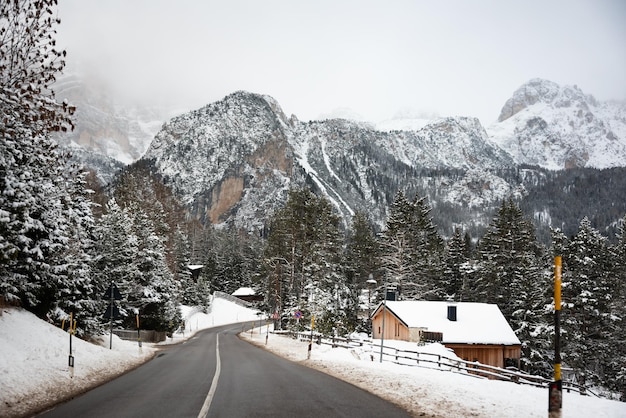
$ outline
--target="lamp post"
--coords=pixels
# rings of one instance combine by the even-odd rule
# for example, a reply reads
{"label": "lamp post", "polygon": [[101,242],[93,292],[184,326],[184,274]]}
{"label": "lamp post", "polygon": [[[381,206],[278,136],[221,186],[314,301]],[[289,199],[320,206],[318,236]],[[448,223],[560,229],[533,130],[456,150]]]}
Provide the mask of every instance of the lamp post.
{"label": "lamp post", "polygon": [[[273,286],[275,286],[274,303],[272,318],[274,321],[274,330],[282,329],[282,286],[281,282],[282,278],[282,265],[283,263],[288,266],[292,266],[287,259],[280,257],[272,257],[268,262],[270,267],[275,271],[273,272],[274,280]],[[291,269],[293,273],[293,268],[291,268]]]}
{"label": "lamp post", "polygon": [[387,284],[385,281],[384,291],[382,317],[382,330],[381,335],[380,356],[380,363],[382,363],[383,359],[383,346],[384,342],[385,322],[386,309],[387,289]]}
{"label": "lamp post", "polygon": [[368,286],[368,320],[370,327],[370,333],[373,337],[372,321],[371,318],[371,291],[373,286],[376,286],[377,282],[374,278],[373,280],[373,275],[369,273],[369,277],[366,282]]}

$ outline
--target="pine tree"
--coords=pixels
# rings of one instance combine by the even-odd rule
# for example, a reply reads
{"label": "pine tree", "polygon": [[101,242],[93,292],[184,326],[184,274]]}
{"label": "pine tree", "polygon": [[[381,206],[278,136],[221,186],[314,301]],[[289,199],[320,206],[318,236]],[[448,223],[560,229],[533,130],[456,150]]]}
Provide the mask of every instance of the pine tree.
{"label": "pine tree", "polygon": [[413,254],[413,263],[416,269],[416,281],[419,283],[425,283],[427,290],[423,296],[430,299],[436,299],[441,287],[440,279],[442,275],[443,267],[443,259],[444,243],[437,230],[432,220],[431,210],[424,197],[420,198],[416,195],[412,203],[412,220],[409,238]]}
{"label": "pine tree", "polygon": [[283,314],[304,308],[308,314],[315,314],[318,318],[325,307],[336,312],[338,307],[343,307],[341,300],[346,293],[341,266],[341,237],[339,231],[339,219],[326,199],[316,197],[307,189],[298,189],[289,191],[288,200],[284,208],[277,212],[271,221],[269,234],[264,253],[263,270],[267,276],[267,291],[270,297],[269,305]]}
{"label": "pine tree", "polygon": [[63,268],[58,270],[59,277],[65,276],[64,285],[59,287],[53,298],[55,307],[61,310],[65,319],[72,314],[77,321],[77,333],[89,335],[100,334],[102,330],[100,318],[104,307],[100,300],[105,289],[104,285],[93,279],[91,269],[92,260],[91,255],[94,244],[93,238],[94,222],[91,209],[93,206],[88,197],[84,180],[86,173],[78,173],[72,170],[80,170],[75,166],[71,166],[65,174],[66,177],[76,181],[65,181],[67,196],[72,196],[72,200],[67,202],[62,211],[67,219],[73,220],[68,230],[69,239],[64,247],[63,254]]}
{"label": "pine tree", "polygon": [[601,384],[608,365],[612,360],[611,341],[618,329],[617,316],[612,310],[616,307],[613,300],[616,286],[612,274],[613,268],[609,258],[608,240],[592,227],[588,219],[584,218],[580,223],[578,232],[568,243],[563,259],[563,300],[564,306],[562,310],[564,342],[563,346],[564,362],[575,369],[581,381],[586,383]]}
{"label": "pine tree", "polygon": [[[352,218],[351,227],[347,238],[345,267],[346,281],[349,293],[346,311],[346,319],[350,327],[356,327],[358,324],[358,314],[361,306],[359,298],[363,290],[366,289],[371,292],[366,282],[370,277],[375,280],[380,280],[381,272],[380,250],[375,234],[367,217],[363,212],[356,212]],[[369,313],[370,308],[368,305],[367,309]]]}
{"label": "pine tree", "polygon": [[326,312],[338,323],[345,324],[345,306],[350,292],[346,285],[343,269],[342,247],[343,239],[339,227],[340,218],[333,210],[331,203],[325,198],[315,198],[312,203],[310,210],[311,217],[310,254],[305,266],[305,273],[309,282],[305,286],[310,292],[308,303],[310,312],[319,318]]}
{"label": "pine tree", "polygon": [[381,243],[382,256],[381,257],[386,277],[385,279],[386,287],[390,284],[401,289],[405,283],[413,282],[413,272],[411,248],[409,246],[409,239],[410,217],[411,207],[403,192],[399,191],[390,209],[390,213],[386,225],[386,229],[383,233]]}
{"label": "pine tree", "polygon": [[253,237],[241,231],[232,229],[227,231],[213,231],[212,247],[209,256],[213,258],[215,263],[214,272],[213,290],[218,290],[228,293],[232,293],[240,287],[248,287],[253,288],[256,292],[255,273],[259,268],[261,248]]}
{"label": "pine tree", "polygon": [[[155,227],[147,214],[137,207],[129,209],[132,217],[132,233],[137,239],[137,252],[133,261],[139,272],[135,279],[127,280],[121,287],[127,291],[126,299],[127,306],[140,314],[145,328],[161,331],[172,331],[174,326],[179,323],[180,314],[177,309],[180,302],[179,291],[174,281],[173,276],[166,265],[164,239],[155,232]],[[133,327],[133,318],[129,317],[126,322],[127,327]]]}
{"label": "pine tree", "polygon": [[90,292],[88,270],[71,262],[85,260],[84,250],[89,246],[87,234],[82,231],[91,224],[91,213],[84,197],[84,184],[77,169],[69,164],[69,155],[60,153],[51,133],[66,131],[73,128],[70,117],[74,109],[66,103],[57,103],[51,86],[63,69],[65,52],[56,48],[55,27],[61,21],[54,16],[55,0],[31,1],[5,2],[0,4],[0,134],[0,264],[0,293],[6,300],[23,305],[43,317],[56,306],[73,309],[83,304],[78,300]]}
{"label": "pine tree", "polygon": [[536,240],[532,223],[524,217],[521,209],[510,199],[503,202],[499,210],[480,243],[478,248],[480,259],[480,276],[476,284],[479,297],[483,302],[498,304],[506,318],[510,319],[516,309],[515,300],[523,305],[529,283],[537,280],[540,275],[537,258],[541,253]]}
{"label": "pine tree", "polygon": [[123,208],[133,206],[141,208],[150,219],[154,227],[155,233],[164,239],[165,253],[165,259],[169,269],[176,277],[178,268],[175,249],[177,231],[187,229],[186,221],[182,218],[185,211],[169,187],[164,184],[156,173],[152,161],[140,160],[125,168],[117,177],[113,185],[114,189],[114,196],[118,204]]}
{"label": "pine tree", "polygon": [[522,343],[522,366],[528,370],[539,364],[545,364],[545,349],[548,330],[545,315],[545,307],[548,303],[549,273],[542,259],[542,251],[537,243],[532,223],[524,217],[522,212],[511,198],[502,204],[479,245],[479,262],[476,279],[473,284],[476,290],[474,300],[482,302],[497,304],[505,317]]}
{"label": "pine tree", "polygon": [[120,290],[124,299],[120,310],[124,316],[134,317],[135,313],[124,309],[130,297],[131,302],[135,299],[134,284],[140,281],[140,273],[136,261],[139,245],[138,238],[134,233],[132,216],[125,210],[120,207],[115,200],[111,198],[106,207],[106,212],[96,223],[94,230],[95,242],[92,258],[92,279],[97,283],[102,283],[105,289],[113,282]]}
{"label": "pine tree", "polygon": [[415,299],[434,298],[437,293],[442,269],[443,241],[437,232],[430,216],[430,209],[423,198],[415,197],[410,203],[406,198],[403,193],[399,191],[390,209],[390,213],[382,239],[382,258],[388,281],[399,286],[404,299]]}
{"label": "pine tree", "polygon": [[452,299],[458,301],[464,300],[464,294],[466,291],[465,281],[466,283],[466,270],[469,262],[468,253],[469,253],[468,242],[461,234],[461,230],[456,227],[454,233],[448,242],[444,255],[444,268],[442,276],[441,291],[438,295],[439,299],[443,300]]}
{"label": "pine tree", "polygon": [[611,310],[614,314],[615,327],[610,338],[610,355],[606,365],[604,381],[606,386],[610,389],[620,393],[622,401],[626,401],[626,347],[624,343],[626,340],[626,216],[624,216],[618,229],[617,242],[611,249],[611,257],[614,262],[614,276],[611,303]]}

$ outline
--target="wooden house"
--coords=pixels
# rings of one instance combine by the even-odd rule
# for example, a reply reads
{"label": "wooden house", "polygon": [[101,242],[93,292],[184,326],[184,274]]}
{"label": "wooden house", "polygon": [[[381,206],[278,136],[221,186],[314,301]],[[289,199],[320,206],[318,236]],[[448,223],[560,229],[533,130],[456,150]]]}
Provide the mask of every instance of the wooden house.
{"label": "wooden house", "polygon": [[378,305],[372,315],[372,338],[380,339],[384,328],[384,339],[422,342],[426,340],[438,340],[445,346],[453,350],[457,356],[465,360],[474,361],[498,367],[514,366],[519,367],[521,343],[497,306],[493,304],[462,302],[454,303],[441,301],[387,301]]}
{"label": "wooden house", "polygon": [[247,302],[253,302],[263,300],[263,295],[257,295],[255,291],[251,288],[247,287],[241,287],[231,294],[238,298]]}

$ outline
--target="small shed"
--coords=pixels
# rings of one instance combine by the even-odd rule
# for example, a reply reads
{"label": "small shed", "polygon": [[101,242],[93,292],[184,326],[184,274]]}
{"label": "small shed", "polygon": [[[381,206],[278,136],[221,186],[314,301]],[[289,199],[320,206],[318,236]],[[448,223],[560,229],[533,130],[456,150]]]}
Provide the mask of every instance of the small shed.
{"label": "small shed", "polygon": [[186,267],[190,270],[194,282],[198,282],[199,277],[203,267],[205,267],[202,265],[189,265]]}
{"label": "small shed", "polygon": [[257,295],[255,291],[251,288],[247,287],[241,287],[231,294],[234,296],[242,300],[249,302],[259,301],[263,299],[262,295]]}
{"label": "small shed", "polygon": [[384,316],[384,339],[423,342],[425,336],[438,338],[443,345],[453,350],[457,356],[466,360],[499,367],[514,365],[518,367],[521,350],[521,343],[495,303],[494,304],[463,302],[454,303],[442,301],[387,301],[378,305],[372,315],[372,338],[381,338],[383,330],[383,314]]}

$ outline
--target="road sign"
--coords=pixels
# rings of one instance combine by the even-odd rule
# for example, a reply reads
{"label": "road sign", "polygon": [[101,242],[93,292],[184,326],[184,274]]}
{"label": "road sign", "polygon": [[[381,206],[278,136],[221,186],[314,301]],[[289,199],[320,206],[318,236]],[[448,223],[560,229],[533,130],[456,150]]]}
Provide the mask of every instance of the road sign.
{"label": "road sign", "polygon": [[114,283],[111,283],[105,293],[104,298],[107,299],[121,300],[122,298],[121,293],[120,293],[118,288],[117,287]]}
{"label": "road sign", "polygon": [[294,315],[296,319],[300,319],[302,316],[301,310],[300,312],[299,310],[295,312]]}
{"label": "road sign", "polygon": [[103,316],[106,319],[114,319],[119,317],[120,315],[119,309],[114,305],[109,305],[106,310]]}

